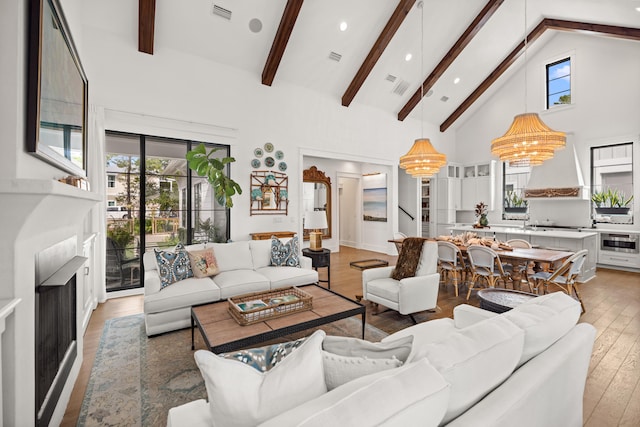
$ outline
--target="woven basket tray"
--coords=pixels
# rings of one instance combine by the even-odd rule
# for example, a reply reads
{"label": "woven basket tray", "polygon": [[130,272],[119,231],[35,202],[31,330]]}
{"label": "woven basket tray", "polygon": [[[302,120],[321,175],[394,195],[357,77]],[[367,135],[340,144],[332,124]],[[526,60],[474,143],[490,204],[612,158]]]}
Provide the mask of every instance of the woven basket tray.
{"label": "woven basket tray", "polygon": [[289,287],[270,291],[264,291],[251,293],[233,297],[228,299],[228,309],[230,314],[239,324],[243,326],[252,324],[302,311],[312,310],[312,296],[301,290],[295,287]]}

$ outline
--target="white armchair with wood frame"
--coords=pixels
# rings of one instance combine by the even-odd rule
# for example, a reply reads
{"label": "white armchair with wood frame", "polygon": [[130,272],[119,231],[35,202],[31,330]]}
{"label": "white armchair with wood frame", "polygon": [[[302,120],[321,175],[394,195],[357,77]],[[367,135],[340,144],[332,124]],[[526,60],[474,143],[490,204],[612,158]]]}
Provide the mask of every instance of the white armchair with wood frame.
{"label": "white armchair with wood frame", "polygon": [[439,288],[438,251],[436,242],[425,240],[414,277],[406,277],[399,280],[393,279],[392,276],[395,266],[380,268],[367,269],[362,272],[363,295],[364,299],[397,311],[401,314],[410,316],[413,322],[417,323],[412,313],[436,309]]}

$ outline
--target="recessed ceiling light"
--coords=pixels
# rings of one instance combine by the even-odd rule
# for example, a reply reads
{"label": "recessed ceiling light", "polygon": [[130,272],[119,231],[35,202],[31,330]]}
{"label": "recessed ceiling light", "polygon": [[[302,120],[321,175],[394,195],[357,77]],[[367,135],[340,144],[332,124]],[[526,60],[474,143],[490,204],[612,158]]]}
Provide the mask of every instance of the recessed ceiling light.
{"label": "recessed ceiling light", "polygon": [[460,78],[458,77],[456,77],[453,82],[454,84],[458,84],[460,82]]}
{"label": "recessed ceiling light", "polygon": [[341,22],[339,26],[341,32],[342,30],[343,32],[347,30],[348,26],[346,22],[344,21],[342,22]]}
{"label": "recessed ceiling light", "polygon": [[407,62],[411,60],[412,59],[412,55],[411,53],[407,53],[405,56],[405,61],[407,61]]}
{"label": "recessed ceiling light", "polygon": [[640,12],[640,7],[636,7],[635,10],[639,12]]}
{"label": "recessed ceiling light", "polygon": [[249,21],[249,26],[250,30],[254,33],[258,33],[260,32],[262,28],[262,24],[261,20],[257,18],[254,18]]}

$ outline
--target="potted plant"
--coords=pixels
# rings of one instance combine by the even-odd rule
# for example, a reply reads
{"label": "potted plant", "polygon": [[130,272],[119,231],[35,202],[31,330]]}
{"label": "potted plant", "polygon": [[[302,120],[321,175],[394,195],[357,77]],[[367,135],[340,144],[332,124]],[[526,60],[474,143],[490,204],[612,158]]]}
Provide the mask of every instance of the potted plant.
{"label": "potted plant", "polygon": [[596,206],[596,213],[602,215],[611,215],[613,214],[624,215],[628,213],[630,209],[630,204],[633,200],[633,196],[626,198],[625,193],[617,189],[606,188],[608,189],[601,191],[597,191],[593,193],[591,199]]}
{"label": "potted plant", "polygon": [[216,158],[211,156],[221,148],[212,148],[207,154],[205,144],[200,144],[194,149],[186,153],[186,158],[190,169],[193,170],[200,176],[206,177],[208,181],[213,189],[215,198],[219,204],[227,208],[233,207],[232,197],[236,194],[242,194],[241,187],[233,180],[224,174],[224,167],[228,164],[236,160],[232,157]]}
{"label": "potted plant", "polygon": [[507,192],[504,202],[504,209],[505,213],[527,213],[528,201],[519,196],[517,192],[512,190]]}
{"label": "potted plant", "polygon": [[487,205],[482,202],[479,202],[475,207],[475,214],[477,218],[478,216],[478,223],[474,224],[474,228],[483,228],[488,227],[487,209]]}

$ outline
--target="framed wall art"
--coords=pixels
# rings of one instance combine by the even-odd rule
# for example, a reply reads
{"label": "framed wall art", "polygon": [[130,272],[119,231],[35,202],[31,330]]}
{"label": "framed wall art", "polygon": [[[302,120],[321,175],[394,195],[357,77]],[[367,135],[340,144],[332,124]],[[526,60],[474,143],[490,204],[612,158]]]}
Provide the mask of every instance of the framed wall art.
{"label": "framed wall art", "polygon": [[363,176],[362,185],[363,183],[363,220],[368,221],[387,222],[387,191],[386,174],[380,174],[367,175]]}
{"label": "framed wall art", "polygon": [[86,176],[87,154],[87,120],[88,82],[66,21],[58,0],[29,0],[29,34],[26,135],[26,147],[28,151],[59,168],[77,176]]}

